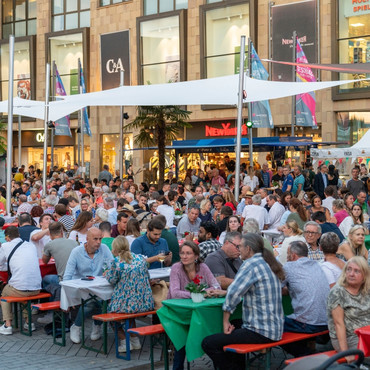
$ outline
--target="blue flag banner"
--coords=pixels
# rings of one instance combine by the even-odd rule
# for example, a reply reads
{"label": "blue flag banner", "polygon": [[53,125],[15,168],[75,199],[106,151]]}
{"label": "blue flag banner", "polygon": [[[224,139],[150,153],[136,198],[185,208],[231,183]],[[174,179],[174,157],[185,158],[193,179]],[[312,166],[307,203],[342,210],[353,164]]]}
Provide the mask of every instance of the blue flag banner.
{"label": "blue flag banner", "polygon": [[[84,134],[86,134],[91,137],[91,132],[90,128],[88,115],[87,111],[87,107],[83,108],[83,113],[81,119],[83,120],[84,124]],[[80,80],[82,91],[82,93],[86,93],[85,83],[83,73],[82,66],[80,69]]]}
{"label": "blue flag banner", "polygon": [[[70,119],[69,115],[55,121],[55,126],[54,135],[63,136],[71,136],[70,125]],[[58,71],[56,67],[55,72],[55,93],[56,97],[61,96],[66,96],[66,94],[63,83],[60,76]]]}
{"label": "blue flag banner", "polygon": [[[251,104],[251,117],[248,118],[253,122],[253,127],[262,128],[273,128],[274,126],[270,107],[269,103],[266,99],[265,101],[253,102]],[[257,79],[263,80],[267,80],[269,75],[267,71],[264,67],[252,43],[251,44],[251,77]]]}

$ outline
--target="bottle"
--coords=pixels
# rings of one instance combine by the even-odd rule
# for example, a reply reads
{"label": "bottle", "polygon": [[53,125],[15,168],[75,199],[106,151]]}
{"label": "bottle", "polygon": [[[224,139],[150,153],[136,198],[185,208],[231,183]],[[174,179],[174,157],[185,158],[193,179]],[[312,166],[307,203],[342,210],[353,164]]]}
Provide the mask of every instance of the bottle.
{"label": "bottle", "polygon": [[76,232],[76,238],[75,239],[77,243],[79,243],[79,239],[78,232]]}

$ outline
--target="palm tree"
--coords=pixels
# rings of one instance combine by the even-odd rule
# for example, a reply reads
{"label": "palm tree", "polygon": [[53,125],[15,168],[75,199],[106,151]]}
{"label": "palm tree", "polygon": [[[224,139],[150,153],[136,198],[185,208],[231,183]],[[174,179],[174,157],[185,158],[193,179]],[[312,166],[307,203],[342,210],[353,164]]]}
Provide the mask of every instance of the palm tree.
{"label": "palm tree", "polygon": [[4,131],[6,136],[7,123],[5,121],[1,120],[0,121],[0,155],[2,155],[6,153],[7,149],[7,140],[5,136],[1,135]]}
{"label": "palm tree", "polygon": [[189,128],[193,126],[186,121],[189,119],[191,112],[180,108],[179,106],[145,106],[143,107],[138,107],[138,114],[132,122],[125,126],[125,130],[139,129],[139,133],[135,137],[135,143],[141,147],[149,147],[156,146],[158,149],[159,174],[158,185],[160,189],[164,183],[165,161],[165,152],[166,144],[176,139],[179,132],[184,127]]}

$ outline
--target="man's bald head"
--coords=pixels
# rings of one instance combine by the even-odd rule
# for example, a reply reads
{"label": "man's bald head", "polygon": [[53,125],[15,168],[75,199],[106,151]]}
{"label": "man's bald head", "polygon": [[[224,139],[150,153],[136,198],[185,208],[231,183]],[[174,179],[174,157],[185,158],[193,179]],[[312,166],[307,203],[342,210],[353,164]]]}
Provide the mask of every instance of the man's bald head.
{"label": "man's bald head", "polygon": [[100,247],[102,238],[102,231],[95,227],[93,227],[88,230],[86,240],[86,247],[87,251],[89,254],[93,254],[97,252],[97,251]]}

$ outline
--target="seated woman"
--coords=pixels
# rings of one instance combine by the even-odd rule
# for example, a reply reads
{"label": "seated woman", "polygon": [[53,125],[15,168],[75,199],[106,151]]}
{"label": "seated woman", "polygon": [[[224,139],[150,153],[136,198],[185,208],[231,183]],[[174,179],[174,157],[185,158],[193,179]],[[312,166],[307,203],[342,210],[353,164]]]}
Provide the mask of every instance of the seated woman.
{"label": "seated woman", "polygon": [[281,264],[285,264],[287,261],[287,251],[289,246],[291,242],[296,241],[301,241],[305,242],[305,239],[303,235],[303,230],[299,229],[298,225],[296,221],[289,221],[283,226],[282,230],[284,235],[284,239],[280,249],[279,252],[278,259]]}
{"label": "seated woman", "polygon": [[[220,289],[220,285],[206,264],[201,262],[199,258],[200,250],[198,246],[193,241],[185,241],[180,250],[180,262],[174,264],[171,269],[170,278],[170,283],[168,299],[175,298],[191,298],[191,293],[184,288],[198,275],[203,277],[202,282],[208,285],[208,290],[216,290]],[[173,363],[173,370],[180,370],[184,369],[185,351],[185,347],[184,347],[178,351],[175,351]]]}
{"label": "seated woman", "polygon": [[[149,275],[146,260],[143,255],[137,255],[130,252],[129,244],[127,240],[124,236],[117,236],[112,244],[112,252],[115,257],[111,264],[110,268],[104,272],[104,276],[114,287],[112,297],[108,307],[108,312],[123,313],[134,313],[150,311],[154,309],[154,302],[149,280]],[[118,333],[120,340],[119,352],[126,352],[126,343],[124,331],[121,328]],[[141,347],[139,338],[135,336],[131,336],[130,341],[130,350],[140,349]],[[134,319],[130,326],[136,325]]]}
{"label": "seated woman", "polygon": [[[351,228],[356,225],[362,225],[364,226],[364,219],[363,213],[361,205],[357,204],[353,204],[353,205],[350,212],[348,217],[344,218],[339,227],[340,230],[344,236],[345,237],[347,237]],[[368,230],[364,227],[366,234],[368,234]]]}
{"label": "seated woman", "polygon": [[337,253],[343,256],[346,261],[347,261],[354,256],[363,256],[367,261],[368,257],[368,252],[365,246],[365,236],[366,230],[363,225],[356,225],[349,230],[349,231],[347,240],[342,242],[338,249]]}
{"label": "seated woman", "polygon": [[234,215],[229,217],[227,222],[226,231],[223,231],[220,236],[219,239],[220,244],[223,245],[225,238],[227,232],[235,231],[242,232],[242,228],[239,217]]}
{"label": "seated woman", "polygon": [[326,207],[322,206],[322,200],[320,196],[316,195],[311,200],[311,206],[308,210],[309,216],[311,218],[314,213],[319,211],[324,213],[326,217],[326,221],[329,221],[331,216],[330,217],[330,212]]}
{"label": "seated woman", "polygon": [[[354,330],[361,327],[370,325],[370,272],[366,260],[361,257],[357,256],[351,258],[346,264],[342,273],[336,285],[330,291],[328,298],[327,308],[329,333],[333,347],[338,352],[357,348],[358,338]],[[346,358],[349,363],[354,360],[354,356],[350,356]]]}
{"label": "seated woman", "polygon": [[320,239],[320,247],[324,255],[324,262],[320,264],[325,274],[331,289],[334,286],[342,272],[345,262],[336,256],[340,240],[338,236],[333,232],[327,232],[322,235]]}
{"label": "seated woman", "polygon": [[86,243],[86,238],[88,230],[94,225],[94,221],[92,213],[87,211],[82,211],[77,218],[75,223],[70,232],[69,235],[68,239],[75,240],[81,244],[82,242],[82,244]]}
{"label": "seated woman", "polygon": [[291,212],[287,219],[287,222],[292,221],[296,221],[300,229],[303,230],[304,225],[308,220],[307,214],[305,209],[300,200],[294,198],[290,201],[289,208]]}
{"label": "seated woman", "polygon": [[[282,286],[281,282],[284,278],[284,273],[281,265],[277,262],[272,253],[264,248],[262,237],[256,234],[242,235],[240,250],[241,258],[245,261],[238,272],[233,283],[229,286],[223,308],[223,333],[211,335],[205,338],[202,343],[202,348],[212,360],[215,368],[222,370],[244,369],[244,355],[239,355],[229,352],[223,352],[223,346],[230,344],[267,343],[280,340],[283,333],[284,318],[282,304]],[[242,322],[231,324],[229,320],[230,316],[242,300],[243,318]]]}
{"label": "seated woman", "polygon": [[201,201],[200,206],[200,212],[198,217],[200,218],[202,222],[205,222],[212,221],[212,216],[210,212],[210,211],[212,207],[211,201],[209,199],[205,199]]}

